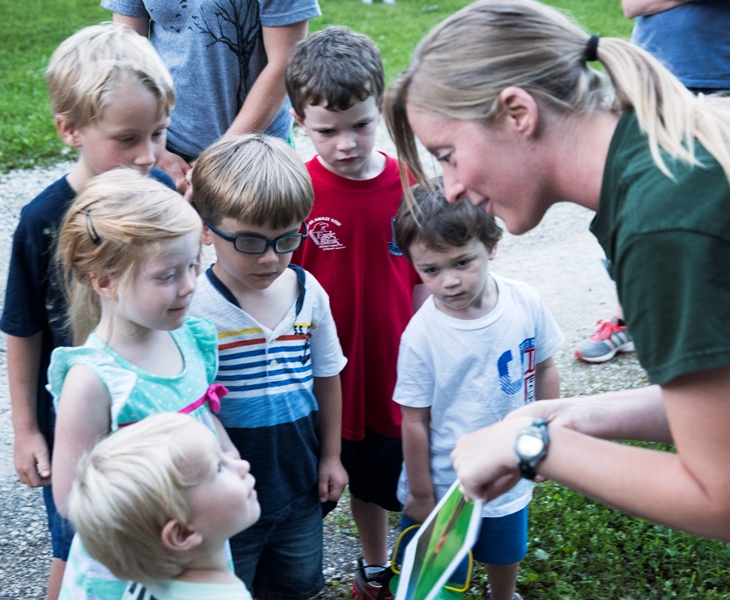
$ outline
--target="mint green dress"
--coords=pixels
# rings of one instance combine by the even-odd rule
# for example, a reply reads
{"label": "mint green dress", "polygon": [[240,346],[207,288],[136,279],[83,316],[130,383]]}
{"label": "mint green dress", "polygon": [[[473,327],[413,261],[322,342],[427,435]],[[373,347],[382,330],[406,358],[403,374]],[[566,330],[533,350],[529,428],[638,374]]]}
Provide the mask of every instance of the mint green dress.
{"label": "mint green dress", "polygon": [[[84,345],[79,347],[59,347],[54,350],[51,357],[48,388],[54,399],[54,406],[58,412],[61,391],[65,377],[72,366],[81,364],[93,370],[107,388],[111,397],[111,432],[141,420],[148,416],[165,412],[180,412],[189,414],[207,426],[216,434],[211,408],[216,412],[219,405],[219,396],[223,394],[220,386],[212,386],[218,368],[216,328],[211,322],[203,319],[187,318],[182,327],[170,332],[183,357],[184,365],[181,374],[170,377],[151,374],[135,366],[120,356],[92,333]],[[101,564],[90,557],[84,548],[79,537],[75,536],[71,546],[59,600],[121,600],[128,582],[118,580]]]}

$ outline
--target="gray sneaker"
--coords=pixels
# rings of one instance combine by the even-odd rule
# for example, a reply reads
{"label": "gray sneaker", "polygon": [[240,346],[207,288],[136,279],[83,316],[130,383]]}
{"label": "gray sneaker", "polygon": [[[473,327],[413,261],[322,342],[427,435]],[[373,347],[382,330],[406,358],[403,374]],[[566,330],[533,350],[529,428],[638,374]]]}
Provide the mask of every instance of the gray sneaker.
{"label": "gray sneaker", "polygon": [[591,363],[602,363],[610,360],[618,353],[633,352],[635,348],[633,339],[624,322],[616,316],[609,321],[597,321],[597,331],[575,349],[575,356],[579,359]]}

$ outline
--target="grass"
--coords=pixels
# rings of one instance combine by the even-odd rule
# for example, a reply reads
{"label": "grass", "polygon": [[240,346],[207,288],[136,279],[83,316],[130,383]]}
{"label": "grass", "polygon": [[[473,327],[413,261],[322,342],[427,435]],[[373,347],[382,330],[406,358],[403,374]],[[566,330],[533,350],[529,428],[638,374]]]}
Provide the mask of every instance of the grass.
{"label": "grass", "polygon": [[65,0],[61,2],[42,0],[24,0],[20,2],[3,2],[3,18],[4,24],[0,52],[0,112],[4,116],[0,121],[0,171],[54,162],[67,155],[69,151],[60,140],[53,125],[43,74],[52,53],[61,41],[80,28],[109,18],[109,13],[99,7],[99,0]]}
{"label": "grass", "polygon": [[[537,487],[530,507],[529,554],[521,564],[518,586],[525,597],[555,600],[582,599],[628,600],[693,599],[730,599],[730,572],[725,567],[730,559],[730,546],[721,542],[704,539],[641,520],[631,518],[548,481]],[[663,444],[635,444],[660,450],[673,450]]]}
{"label": "grass", "polygon": [[[43,74],[51,54],[60,42],[81,27],[109,19],[111,14],[99,6],[98,0],[66,0],[59,2],[44,0],[25,0],[21,2],[3,2],[4,29],[0,49],[0,114],[4,115],[0,123],[0,172],[51,163],[73,155],[59,139],[52,122]],[[315,31],[332,24],[341,24],[371,36],[382,50],[387,81],[407,66],[415,44],[431,27],[467,4],[468,0],[399,0],[397,5],[372,4],[366,5],[357,0],[320,0],[323,16],[310,21],[310,31]],[[629,35],[631,23],[622,17],[618,0],[551,0],[552,4],[569,11],[591,31],[604,36],[613,35],[625,37]]]}

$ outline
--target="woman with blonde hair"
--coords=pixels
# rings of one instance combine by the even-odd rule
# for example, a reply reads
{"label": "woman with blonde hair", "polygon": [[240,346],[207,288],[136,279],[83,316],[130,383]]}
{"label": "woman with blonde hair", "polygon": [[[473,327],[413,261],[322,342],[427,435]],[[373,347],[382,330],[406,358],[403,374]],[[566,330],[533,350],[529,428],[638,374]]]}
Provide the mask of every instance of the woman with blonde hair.
{"label": "woman with blonde hair", "polygon": [[[470,495],[492,499],[524,477],[551,479],[627,513],[707,537],[730,540],[730,342],[730,101],[693,95],[652,56],[624,40],[591,36],[557,10],[529,0],[483,0],[466,7],[435,28],[419,45],[410,66],[389,88],[384,112],[400,156],[422,185],[429,185],[417,155],[417,137],[443,166],[445,192],[450,201],[467,200],[502,218],[510,232],[518,235],[535,227],[551,205],[567,200],[597,212],[590,228],[605,251],[638,355],[653,385],[643,389],[536,403],[510,414],[504,421],[461,438],[452,456],[458,476]],[[616,439],[674,441],[676,454],[612,443]],[[593,60],[602,63],[607,77],[588,67]]]}

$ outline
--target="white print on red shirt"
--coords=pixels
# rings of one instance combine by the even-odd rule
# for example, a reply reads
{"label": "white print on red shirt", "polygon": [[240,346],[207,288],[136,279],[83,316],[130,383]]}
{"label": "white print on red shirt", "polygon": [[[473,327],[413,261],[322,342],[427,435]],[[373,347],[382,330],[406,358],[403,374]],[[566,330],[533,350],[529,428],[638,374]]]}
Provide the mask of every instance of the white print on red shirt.
{"label": "white print on red shirt", "polygon": [[323,216],[311,220],[308,225],[309,231],[309,236],[318,247],[323,250],[337,250],[346,248],[340,242],[335,231],[332,230],[332,226],[341,226],[341,222],[335,219],[329,217]]}

